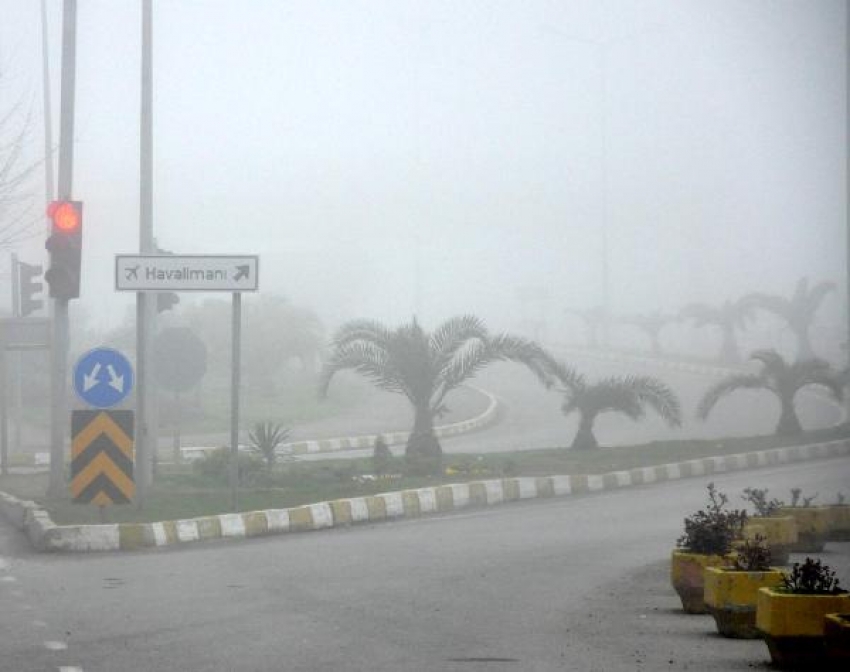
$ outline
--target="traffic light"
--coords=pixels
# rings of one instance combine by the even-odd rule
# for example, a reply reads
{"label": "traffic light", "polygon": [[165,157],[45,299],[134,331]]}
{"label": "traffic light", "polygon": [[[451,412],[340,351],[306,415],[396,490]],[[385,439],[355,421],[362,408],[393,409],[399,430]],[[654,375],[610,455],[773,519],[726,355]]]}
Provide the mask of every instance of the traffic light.
{"label": "traffic light", "polygon": [[20,316],[25,317],[38,310],[43,307],[43,300],[34,298],[34,295],[41,293],[43,287],[42,283],[36,281],[42,273],[42,266],[29,264],[22,262],[18,262],[20,302]]}
{"label": "traffic light", "polygon": [[48,215],[51,220],[51,233],[45,245],[50,254],[50,266],[45,275],[51,297],[66,300],[79,297],[80,283],[82,237],[82,201],[53,201],[48,208]]}
{"label": "traffic light", "polygon": [[173,308],[180,300],[178,294],[171,292],[162,292],[157,294],[157,312],[160,313]]}

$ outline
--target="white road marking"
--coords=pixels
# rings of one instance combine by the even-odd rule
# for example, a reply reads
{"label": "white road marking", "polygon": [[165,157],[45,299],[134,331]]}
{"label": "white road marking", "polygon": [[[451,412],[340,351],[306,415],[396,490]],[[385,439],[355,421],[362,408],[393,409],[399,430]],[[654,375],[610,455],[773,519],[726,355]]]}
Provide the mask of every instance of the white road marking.
{"label": "white road marking", "polygon": [[43,642],[43,646],[49,650],[58,651],[62,650],[66,650],[68,647],[67,643],[61,641],[49,640]]}
{"label": "white road marking", "polygon": [[15,582],[17,581],[16,577],[12,576],[5,576],[1,578],[0,577],[0,581],[10,583]]}
{"label": "white road marking", "polygon": [[0,571],[8,571],[11,567],[11,563],[7,560],[4,558],[0,557]]}
{"label": "white road marking", "polygon": [[58,668],[59,672],[84,672],[83,668],[74,666],[61,666]]}
{"label": "white road marking", "polygon": [[40,620],[33,620],[32,623],[33,626],[42,628],[46,628],[48,624],[44,621]]}

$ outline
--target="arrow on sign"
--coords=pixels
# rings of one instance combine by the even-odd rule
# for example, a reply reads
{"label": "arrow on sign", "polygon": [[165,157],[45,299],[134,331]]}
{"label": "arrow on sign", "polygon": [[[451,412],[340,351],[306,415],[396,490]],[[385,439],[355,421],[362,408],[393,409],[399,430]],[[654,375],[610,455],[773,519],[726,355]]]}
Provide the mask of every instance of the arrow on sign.
{"label": "arrow on sign", "polygon": [[108,365],[107,368],[110,378],[109,385],[118,392],[121,393],[123,392],[124,384],[124,377],[117,375],[112,365]]}
{"label": "arrow on sign", "polygon": [[234,281],[238,281],[243,278],[248,278],[249,274],[249,269],[250,269],[249,265],[241,265],[236,267],[236,273],[234,276]]}
{"label": "arrow on sign", "polygon": [[89,390],[99,383],[97,377],[101,367],[100,363],[95,363],[92,370],[90,374],[84,374],[84,390],[87,391]]}

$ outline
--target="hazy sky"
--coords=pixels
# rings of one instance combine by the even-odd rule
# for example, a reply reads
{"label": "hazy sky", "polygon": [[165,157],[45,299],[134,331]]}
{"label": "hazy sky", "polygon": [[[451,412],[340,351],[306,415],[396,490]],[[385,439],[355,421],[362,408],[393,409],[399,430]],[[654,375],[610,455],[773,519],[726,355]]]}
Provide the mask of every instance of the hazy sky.
{"label": "hazy sky", "polygon": [[[753,290],[789,294],[800,275],[844,283],[846,200],[845,8],[843,0],[593,0],[413,1],[154,0],[154,232],[162,246],[181,253],[260,253],[262,291],[281,293],[318,311],[332,329],[343,319],[363,316],[395,321],[419,312],[429,325],[458,312],[476,312],[494,326],[506,326],[539,304],[552,311],[602,302],[602,230],[608,229],[612,307],[621,312],[672,310],[691,300],[715,302]],[[123,316],[127,297],[112,292],[113,254],[138,250],[140,0],[79,0],[75,196],[85,202],[85,278],[81,305],[107,323]],[[40,115],[40,21],[38,0],[0,0],[0,63],[4,67],[3,106],[25,95]],[[57,114],[61,1],[48,0],[54,104]],[[44,257],[41,238],[19,251],[24,260]],[[36,124],[30,152],[41,151],[40,124]],[[836,314],[842,301],[833,295],[823,309]]]}

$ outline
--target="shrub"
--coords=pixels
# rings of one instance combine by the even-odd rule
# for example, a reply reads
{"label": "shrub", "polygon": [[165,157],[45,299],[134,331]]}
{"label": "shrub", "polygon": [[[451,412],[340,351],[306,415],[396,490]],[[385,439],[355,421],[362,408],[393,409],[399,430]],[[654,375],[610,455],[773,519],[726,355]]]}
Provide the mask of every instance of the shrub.
{"label": "shrub", "polygon": [[757,516],[766,517],[774,515],[785,503],[775,498],[768,500],[767,497],[768,489],[746,488],[743,491],[743,499],[751,504],[755,510]]}
{"label": "shrub", "polygon": [[518,476],[520,472],[519,465],[512,459],[507,459],[502,465],[502,475],[507,478]]}
{"label": "shrub", "polygon": [[383,437],[379,435],[375,441],[372,459],[372,466],[374,474],[379,476],[388,473],[391,460],[392,460],[392,454]]}
{"label": "shrub", "polygon": [[684,519],[685,533],[677,541],[677,546],[689,552],[707,555],[726,555],[731,551],[733,541],[740,538],[747,515],[745,510],[725,510],[729,498],[725,494],[717,492],[713,482],[707,485],[709,500],[708,507]]}
{"label": "shrub", "polygon": [[[198,474],[226,483],[229,477],[230,451],[229,447],[220,447],[206,454],[201,458],[193,462],[193,470]],[[254,482],[258,473],[263,470],[263,462],[255,456],[244,452],[239,452],[237,456],[237,468],[239,485],[246,485]]]}
{"label": "shrub", "polygon": [[269,470],[273,468],[276,456],[276,448],[290,435],[290,429],[283,427],[282,425],[270,422],[258,422],[249,433],[249,439],[253,449],[257,451],[263,457]]}
{"label": "shrub", "polygon": [[806,507],[810,506],[813,500],[817,498],[818,492],[809,497],[803,497],[801,488],[793,488],[791,491],[791,500],[790,507]]}
{"label": "shrub", "polygon": [[737,550],[734,565],[735,569],[741,571],[761,572],[770,570],[771,556],[770,550],[767,546],[765,537],[757,533],[753,539],[747,539]]}
{"label": "shrub", "polygon": [[840,588],[839,583],[834,571],[820,561],[807,557],[804,563],[794,563],[792,570],[783,579],[784,588],[788,592],[796,594],[816,594],[835,595],[848,592]]}

